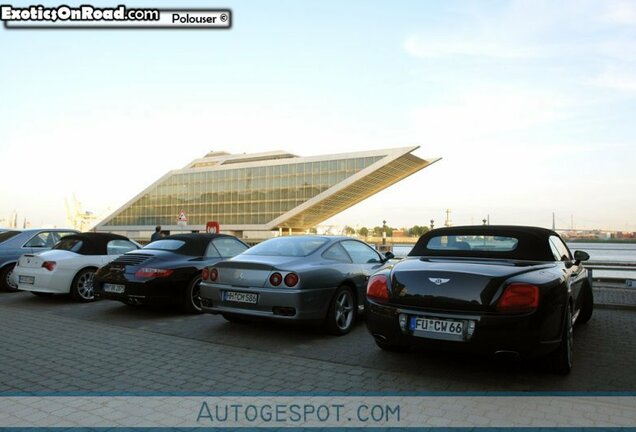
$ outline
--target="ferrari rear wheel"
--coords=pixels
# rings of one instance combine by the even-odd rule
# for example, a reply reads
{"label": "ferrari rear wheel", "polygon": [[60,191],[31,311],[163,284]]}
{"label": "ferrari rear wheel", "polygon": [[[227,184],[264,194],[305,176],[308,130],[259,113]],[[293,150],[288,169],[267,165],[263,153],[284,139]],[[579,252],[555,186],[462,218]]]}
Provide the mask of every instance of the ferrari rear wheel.
{"label": "ferrari rear wheel", "polygon": [[183,304],[183,308],[187,313],[196,314],[202,313],[200,293],[200,285],[202,280],[200,272],[192,279],[186,288],[184,295]]}
{"label": "ferrari rear wheel", "polygon": [[350,332],[354,325],[357,313],[357,306],[352,289],[346,285],[341,285],[334,295],[327,314],[325,325],[329,333],[336,335],[343,335]]}
{"label": "ferrari rear wheel", "polygon": [[77,273],[70,287],[70,293],[72,298],[81,302],[89,302],[94,301],[93,279],[95,274],[96,268],[86,268]]}
{"label": "ferrari rear wheel", "polygon": [[551,368],[554,372],[565,375],[570,372],[573,364],[573,336],[572,313],[572,309],[570,305],[567,306],[565,321],[560,345],[551,355],[549,359]]}

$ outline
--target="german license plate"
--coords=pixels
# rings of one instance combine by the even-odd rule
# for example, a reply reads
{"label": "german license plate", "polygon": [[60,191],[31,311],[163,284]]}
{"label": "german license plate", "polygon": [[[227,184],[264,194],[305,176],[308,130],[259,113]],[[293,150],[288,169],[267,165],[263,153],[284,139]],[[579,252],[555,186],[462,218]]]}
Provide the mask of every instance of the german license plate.
{"label": "german license plate", "polygon": [[125,292],[125,285],[116,284],[104,283],[103,288],[104,292],[112,293],[121,294]]}
{"label": "german license plate", "polygon": [[19,283],[31,285],[33,285],[35,280],[35,277],[31,276],[27,276],[21,275],[19,277]]}
{"label": "german license plate", "polygon": [[224,301],[227,301],[243,303],[256,304],[258,300],[258,294],[252,293],[239,292],[231,291],[224,291]]}
{"label": "german license plate", "polygon": [[421,331],[425,332],[458,336],[462,335],[464,330],[464,322],[459,321],[429,318],[413,317],[412,316],[410,324],[410,329],[414,331]]}

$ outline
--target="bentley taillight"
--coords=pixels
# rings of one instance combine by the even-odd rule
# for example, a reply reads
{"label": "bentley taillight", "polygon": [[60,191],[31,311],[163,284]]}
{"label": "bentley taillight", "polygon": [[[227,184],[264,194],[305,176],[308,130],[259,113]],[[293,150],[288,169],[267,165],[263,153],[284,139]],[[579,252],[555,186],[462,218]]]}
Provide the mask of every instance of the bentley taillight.
{"label": "bentley taillight", "polygon": [[497,304],[497,310],[501,312],[520,313],[530,312],[537,309],[539,302],[539,288],[535,285],[523,283],[513,283],[507,286]]}
{"label": "bentley taillight", "polygon": [[389,298],[389,294],[387,280],[387,276],[379,274],[381,275],[375,275],[370,278],[367,285],[367,298],[374,301],[379,302],[387,302]]}

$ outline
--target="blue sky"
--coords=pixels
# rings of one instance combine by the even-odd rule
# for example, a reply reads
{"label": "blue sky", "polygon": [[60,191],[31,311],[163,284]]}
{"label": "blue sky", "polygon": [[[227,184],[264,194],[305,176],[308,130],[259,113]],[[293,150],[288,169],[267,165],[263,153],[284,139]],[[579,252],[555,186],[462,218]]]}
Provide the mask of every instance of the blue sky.
{"label": "blue sky", "polygon": [[[231,31],[0,31],[0,225],[14,210],[33,225],[65,225],[64,198],[76,194],[85,207],[104,217],[169,170],[178,168],[209,151],[255,152],[279,149],[303,155],[419,145],[418,156],[444,159],[325,223],[376,226],[384,219],[396,227],[427,223],[432,218],[441,223],[449,207],[455,224],[478,223],[488,214],[492,222],[549,226],[555,211],[559,227],[602,228],[636,231],[636,139],[636,5],[635,1],[492,1],[470,2],[293,1],[155,2],[126,3],[128,7],[155,5],[163,7],[231,7],[234,19]],[[98,2],[94,5],[114,6],[119,3]]]}

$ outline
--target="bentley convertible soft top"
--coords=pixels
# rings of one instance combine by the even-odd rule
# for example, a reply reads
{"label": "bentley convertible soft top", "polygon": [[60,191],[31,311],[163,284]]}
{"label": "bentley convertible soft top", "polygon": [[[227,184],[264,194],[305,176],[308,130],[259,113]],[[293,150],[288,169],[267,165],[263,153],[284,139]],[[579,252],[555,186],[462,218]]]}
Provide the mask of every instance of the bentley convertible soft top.
{"label": "bentley convertible soft top", "polygon": [[590,256],[581,250],[572,253],[557,233],[544,228],[517,226],[462,226],[432,230],[421,237],[406,259],[382,269],[371,277],[367,286],[367,325],[378,346],[387,350],[402,350],[416,344],[465,351],[473,351],[516,356],[545,356],[553,370],[567,374],[572,366],[573,324],[586,322],[592,317],[593,295],[588,273],[582,264]]}

